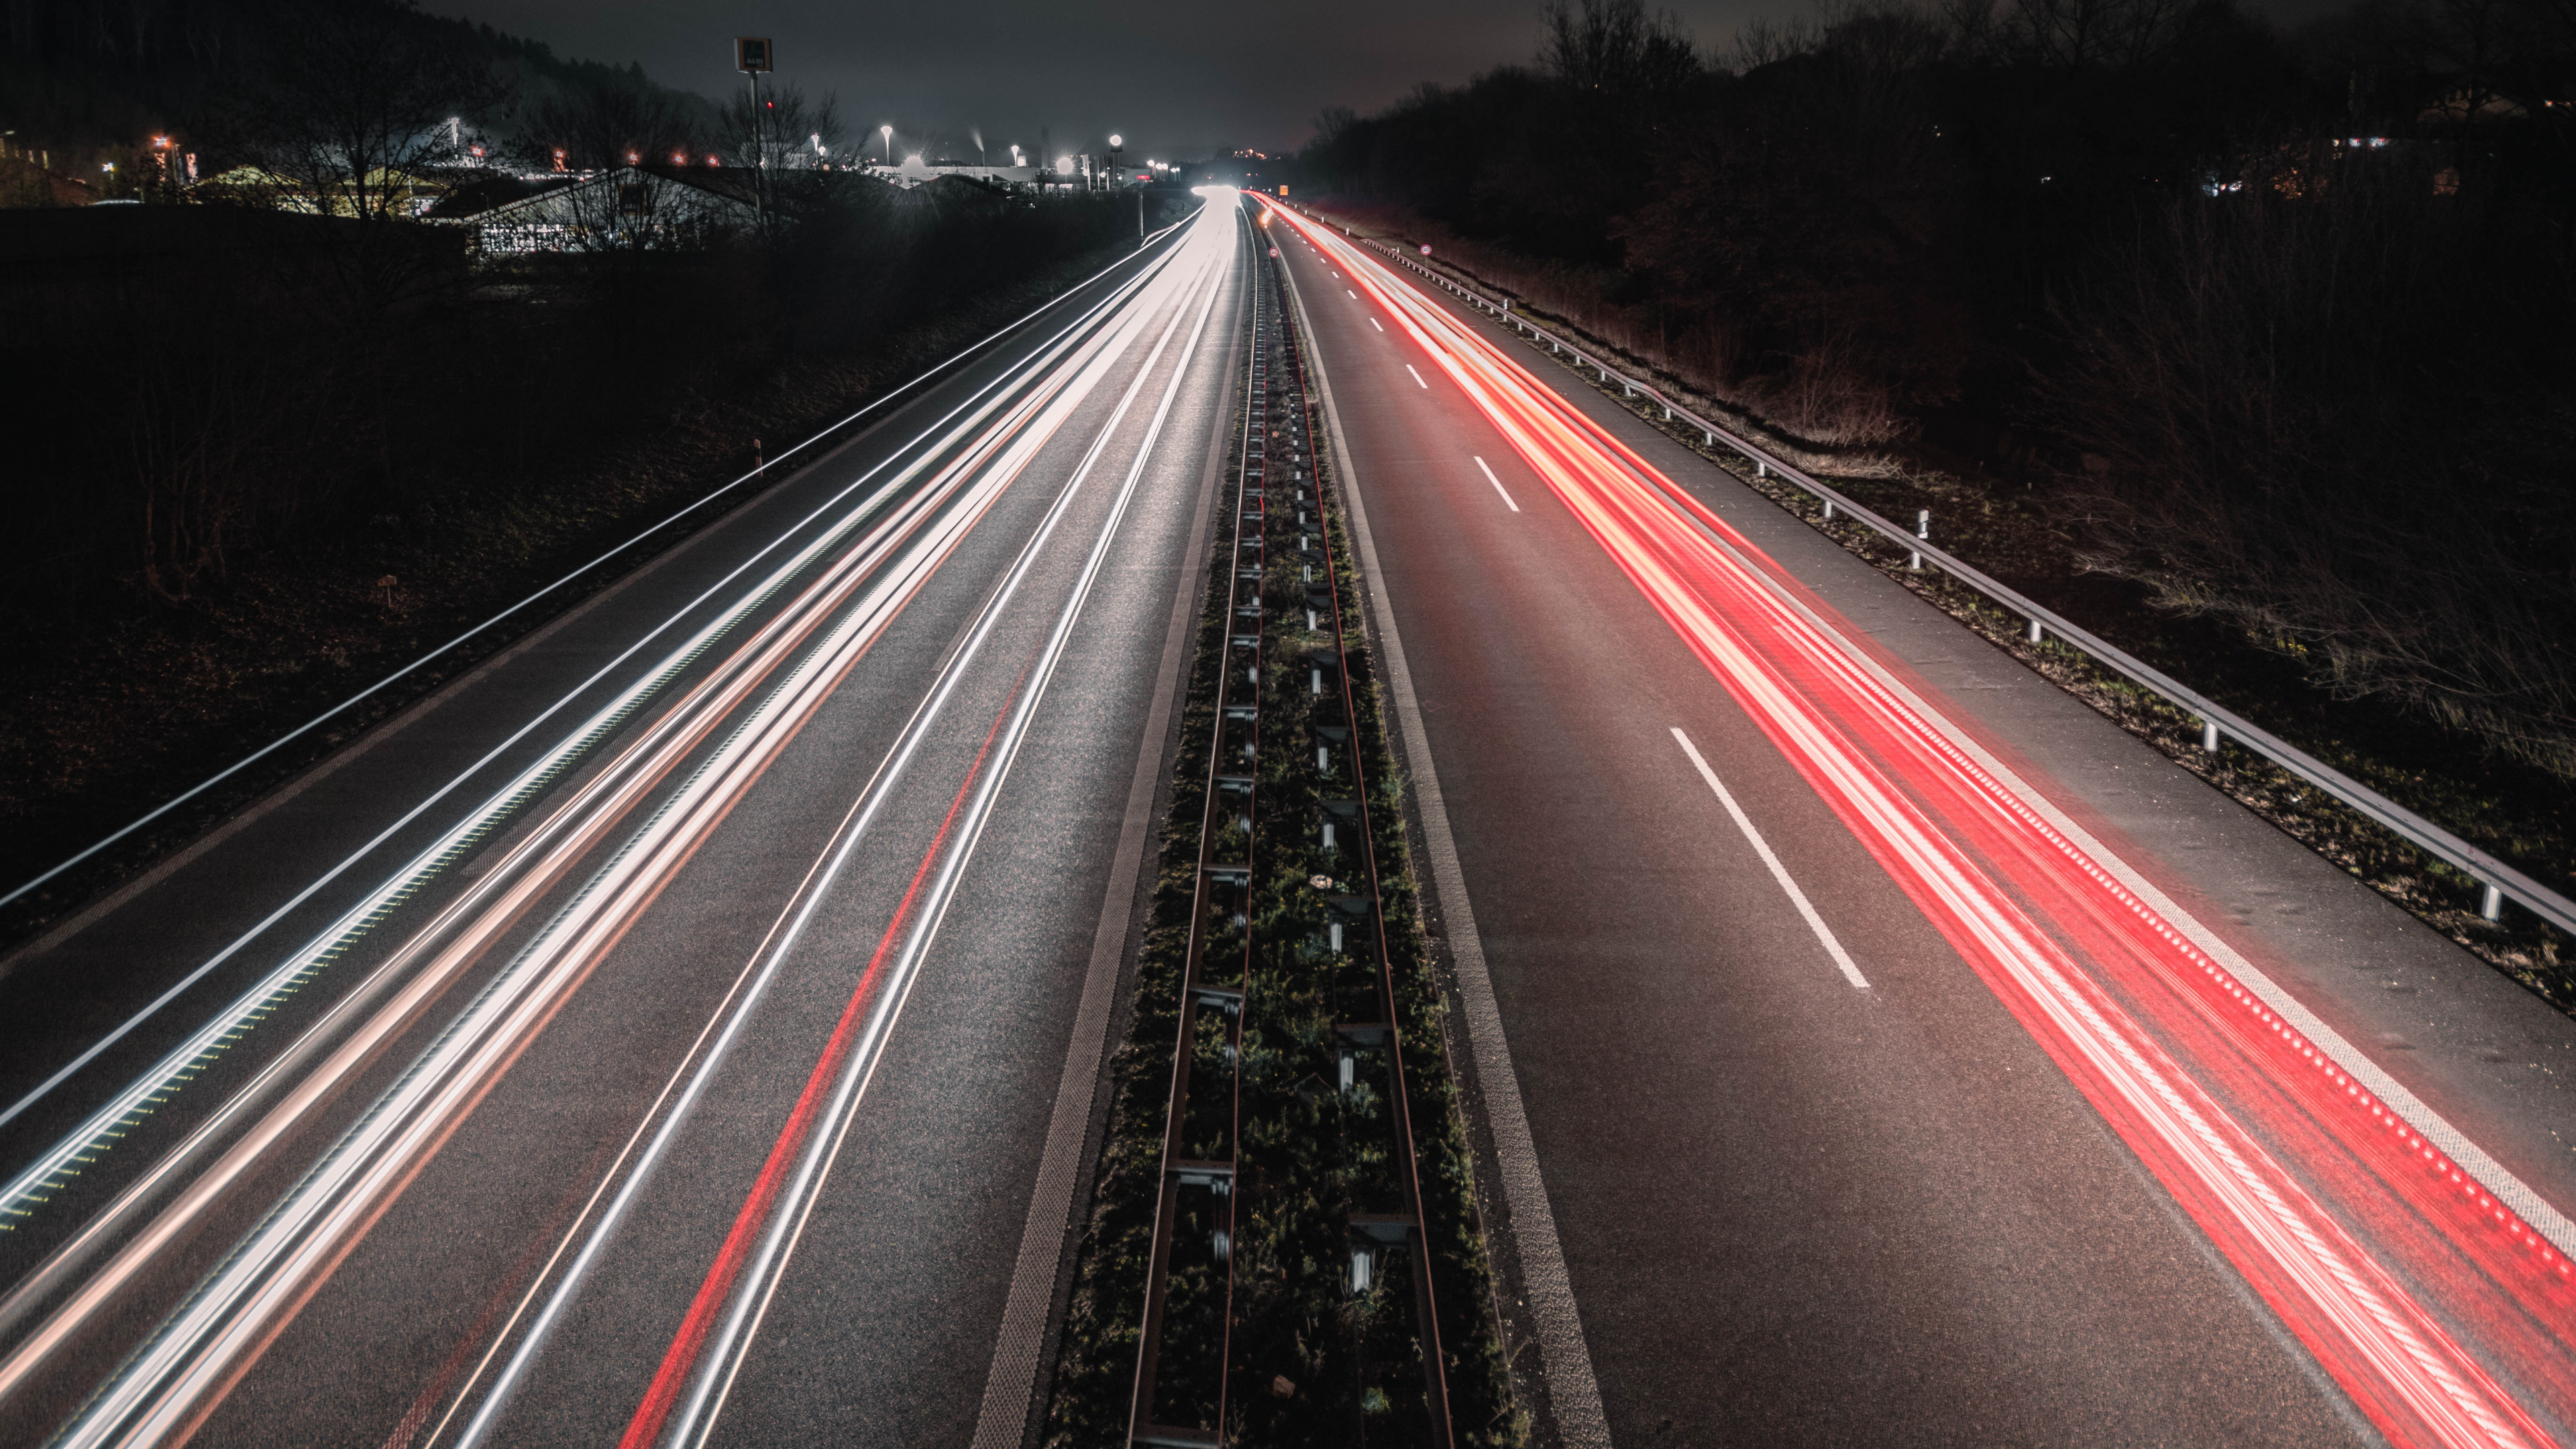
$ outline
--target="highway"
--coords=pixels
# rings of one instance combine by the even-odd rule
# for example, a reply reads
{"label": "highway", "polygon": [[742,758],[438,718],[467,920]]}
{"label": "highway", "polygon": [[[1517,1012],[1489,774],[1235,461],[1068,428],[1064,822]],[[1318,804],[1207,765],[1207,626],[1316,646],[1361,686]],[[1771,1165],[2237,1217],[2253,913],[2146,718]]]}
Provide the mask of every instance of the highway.
{"label": "highway", "polygon": [[1163,796],[1245,342],[1251,214],[1284,257],[1367,594],[1367,661],[1393,715],[1516,1385],[1542,1444],[2576,1444],[2576,1027],[1482,316],[1305,217],[1217,192],[1207,207],[705,529],[0,964],[0,1443],[88,1445],[1023,1444],[1037,1407]]}
{"label": "highway", "polygon": [[1031,1410],[1166,753],[1244,333],[1243,219],[1221,192],[1214,203],[697,536],[405,714],[10,962],[0,990],[0,1444],[429,1445],[1019,1442]]}
{"label": "highway", "polygon": [[1328,227],[1264,201],[1318,355],[1333,450],[1372,593],[1372,648],[1400,725],[1431,909],[1454,985],[1452,1053],[1467,1081],[1518,1389],[1539,1414],[1539,1441],[1570,1444],[2568,1444],[2575,1414],[2576,1027],[1516,338]]}

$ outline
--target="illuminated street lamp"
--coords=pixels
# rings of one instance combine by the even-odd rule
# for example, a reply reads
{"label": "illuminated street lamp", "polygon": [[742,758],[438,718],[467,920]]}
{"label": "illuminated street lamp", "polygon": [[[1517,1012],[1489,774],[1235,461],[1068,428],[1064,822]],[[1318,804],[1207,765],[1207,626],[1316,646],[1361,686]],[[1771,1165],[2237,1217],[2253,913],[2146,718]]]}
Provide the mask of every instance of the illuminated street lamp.
{"label": "illuminated street lamp", "polygon": [[892,129],[890,125],[882,125],[880,128],[886,150],[886,164],[892,166],[891,139]]}

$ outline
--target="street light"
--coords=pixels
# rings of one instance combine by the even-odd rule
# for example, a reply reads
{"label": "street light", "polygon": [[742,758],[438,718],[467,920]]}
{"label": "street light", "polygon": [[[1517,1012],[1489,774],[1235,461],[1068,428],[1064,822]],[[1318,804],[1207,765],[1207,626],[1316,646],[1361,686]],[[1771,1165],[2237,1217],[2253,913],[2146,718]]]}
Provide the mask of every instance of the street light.
{"label": "street light", "polygon": [[883,125],[880,129],[883,137],[886,150],[886,162],[890,167],[892,163],[891,146],[891,137],[892,129],[890,125]]}

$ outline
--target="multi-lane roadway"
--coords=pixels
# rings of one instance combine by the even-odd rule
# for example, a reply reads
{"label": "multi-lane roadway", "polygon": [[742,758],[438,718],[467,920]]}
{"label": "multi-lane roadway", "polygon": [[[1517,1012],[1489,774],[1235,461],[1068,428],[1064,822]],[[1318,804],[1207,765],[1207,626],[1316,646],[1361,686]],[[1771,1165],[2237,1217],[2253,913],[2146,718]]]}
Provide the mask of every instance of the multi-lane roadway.
{"label": "multi-lane roadway", "polygon": [[2568,1210],[2576,1205],[2576,1026],[2151,753],[1637,417],[1498,318],[1418,281],[1335,228],[1266,204],[1328,382],[1330,432],[1374,594],[1375,642],[1398,712],[1486,1150],[1488,1211],[1547,1430],[1569,1443],[2531,1443],[2564,1438],[2576,1401]]}
{"label": "multi-lane roadway", "polygon": [[1283,254],[1367,588],[1370,658],[1396,719],[1516,1379],[1543,1443],[2566,1443],[2576,1412],[2576,1027],[2051,688],[1519,339],[1311,219],[1224,196],[790,477],[8,962],[0,997],[0,1443],[1020,1445],[1032,1429],[1150,855],[1243,351],[1248,265]]}
{"label": "multi-lane roadway", "polygon": [[1244,321],[1243,220],[1224,196],[794,477],[267,804],[188,857],[12,964],[1,1077],[0,1442],[91,1444],[963,1443],[978,1432],[1016,1444],[1035,1391],[1170,720]]}

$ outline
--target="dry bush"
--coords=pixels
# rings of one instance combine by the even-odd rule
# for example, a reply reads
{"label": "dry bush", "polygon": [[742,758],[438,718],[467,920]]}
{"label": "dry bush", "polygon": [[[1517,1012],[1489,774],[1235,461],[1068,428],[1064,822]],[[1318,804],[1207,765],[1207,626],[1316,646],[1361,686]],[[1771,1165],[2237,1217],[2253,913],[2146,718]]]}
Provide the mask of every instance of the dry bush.
{"label": "dry bush", "polygon": [[2171,202],[2143,219],[2134,240],[2057,306],[2066,355],[2036,376],[2039,422],[2109,467],[2082,487],[2091,509],[2089,566],[2147,583],[2165,608],[2232,620],[2265,646],[2301,657],[2340,696],[2383,696],[2463,730],[2494,752],[2576,778],[2576,570],[2576,512],[2559,482],[2576,463],[2576,417],[2552,346],[2570,311],[2568,279],[2553,247],[2474,194],[2436,196],[2425,160],[2356,161],[2296,201],[2273,189]]}

